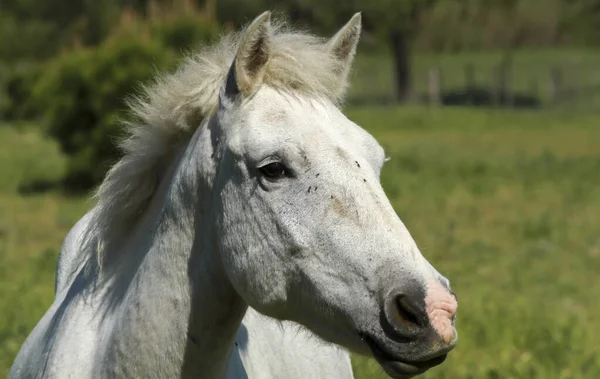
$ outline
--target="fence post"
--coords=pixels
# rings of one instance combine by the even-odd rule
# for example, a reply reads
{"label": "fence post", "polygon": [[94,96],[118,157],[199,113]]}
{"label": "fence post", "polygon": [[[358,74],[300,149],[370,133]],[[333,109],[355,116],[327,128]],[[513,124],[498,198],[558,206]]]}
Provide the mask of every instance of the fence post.
{"label": "fence post", "polygon": [[573,92],[570,96],[575,100],[573,104],[576,106],[581,106],[584,102],[582,98],[584,97],[583,84],[581,78],[581,74],[583,71],[583,64],[575,64],[573,72],[574,72],[573,83],[574,83],[573,88]]}
{"label": "fence post", "polygon": [[475,92],[476,88],[475,67],[472,63],[469,63],[464,66],[464,77],[465,81],[464,90],[465,97],[468,104],[473,105],[476,101],[476,96]]}
{"label": "fence post", "polygon": [[512,72],[511,61],[507,59],[501,66],[501,78],[502,84],[505,100],[505,105],[509,107],[514,107],[514,95],[512,85]]}
{"label": "fence post", "polygon": [[548,92],[548,96],[551,106],[557,106],[561,99],[563,80],[563,73],[561,67],[555,66],[550,73],[550,79],[548,88],[549,94]]}
{"label": "fence post", "polygon": [[441,70],[438,68],[430,68],[428,72],[428,101],[431,106],[438,107],[442,104],[441,93]]}
{"label": "fence post", "polygon": [[476,86],[476,76],[474,64],[470,63],[466,65],[465,66],[464,70],[465,76],[465,90],[470,93],[475,90]]}
{"label": "fence post", "polygon": [[539,103],[540,99],[538,98],[540,97],[539,90],[539,81],[537,76],[533,76],[535,77],[530,78],[529,89],[530,95],[535,101]]}
{"label": "fence post", "polygon": [[496,66],[492,68],[491,76],[493,77],[491,79],[492,105],[497,107],[502,104],[502,92],[503,88],[502,87],[500,71],[501,71],[500,66]]}

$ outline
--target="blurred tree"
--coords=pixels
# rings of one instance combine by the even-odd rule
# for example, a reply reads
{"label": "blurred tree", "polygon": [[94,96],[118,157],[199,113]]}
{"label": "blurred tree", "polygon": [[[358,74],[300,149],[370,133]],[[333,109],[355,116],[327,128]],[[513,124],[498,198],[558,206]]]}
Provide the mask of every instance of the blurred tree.
{"label": "blurred tree", "polygon": [[145,37],[137,38],[127,38],[114,38],[93,49],[80,49],[60,56],[47,64],[47,69],[34,86],[33,97],[38,109],[43,109],[43,119],[49,133],[59,144],[62,150],[68,157],[68,165],[64,183],[66,189],[76,192],[88,190],[101,181],[105,173],[118,156],[115,142],[121,133],[119,121],[126,109],[125,100],[128,95],[134,92],[140,82],[148,81],[155,74],[155,67],[170,68],[174,58],[160,43]]}
{"label": "blurred tree", "polygon": [[355,0],[358,6],[364,9],[364,15],[366,26],[373,29],[379,35],[388,41],[394,61],[396,99],[401,102],[409,100],[411,93],[411,44],[418,29],[418,25],[421,18],[420,15],[437,1],[444,0],[381,0],[377,1],[361,0]]}
{"label": "blurred tree", "polygon": [[0,59],[6,62],[15,62],[23,60],[38,60],[47,58],[55,54],[65,46],[73,43],[89,45],[97,44],[105,38],[118,15],[120,7],[119,0],[68,0],[2,0],[2,10],[0,14]]}
{"label": "blurred tree", "polygon": [[600,0],[561,0],[568,5],[565,10],[562,21],[563,29],[570,31],[571,36],[577,41],[585,44],[598,46],[600,42]]}

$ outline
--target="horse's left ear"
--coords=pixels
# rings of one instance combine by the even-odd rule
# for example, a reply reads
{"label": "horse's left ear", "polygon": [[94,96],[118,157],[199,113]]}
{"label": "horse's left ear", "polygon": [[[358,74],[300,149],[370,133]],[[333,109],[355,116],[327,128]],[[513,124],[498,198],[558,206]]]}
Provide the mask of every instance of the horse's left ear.
{"label": "horse's left ear", "polygon": [[239,42],[236,55],[229,72],[225,86],[225,95],[230,98],[242,94],[248,95],[252,93],[262,84],[267,65],[271,55],[271,32],[270,28],[271,12],[267,11],[257,17],[246,29]]}
{"label": "horse's left ear", "polygon": [[340,62],[340,73],[339,73],[343,80],[346,80],[351,68],[355,55],[357,46],[360,38],[361,28],[361,13],[357,13],[327,42],[327,46],[331,54],[333,54]]}

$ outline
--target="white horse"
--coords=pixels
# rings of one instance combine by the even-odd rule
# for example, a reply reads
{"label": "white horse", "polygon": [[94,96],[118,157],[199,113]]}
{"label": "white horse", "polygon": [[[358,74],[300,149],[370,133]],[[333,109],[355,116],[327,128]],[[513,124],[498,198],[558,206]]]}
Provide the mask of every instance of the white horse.
{"label": "white horse", "polygon": [[329,42],[272,24],[268,11],[253,21],[240,35],[227,37],[186,62],[177,72],[158,79],[131,107],[142,122],[129,124],[130,135],[123,145],[126,155],[109,171],[98,192],[98,204],[71,231],[58,264],[55,301],[25,342],[11,370],[11,378],[352,378],[348,355],[328,342],[374,357],[391,377],[402,378],[416,375],[443,361],[456,342],[455,317],[457,303],[447,280],[427,262],[391,206],[380,185],[379,173],[384,160],[383,150],[371,135],[344,117],[338,106],[344,95],[360,32],[360,15],[356,15]]}

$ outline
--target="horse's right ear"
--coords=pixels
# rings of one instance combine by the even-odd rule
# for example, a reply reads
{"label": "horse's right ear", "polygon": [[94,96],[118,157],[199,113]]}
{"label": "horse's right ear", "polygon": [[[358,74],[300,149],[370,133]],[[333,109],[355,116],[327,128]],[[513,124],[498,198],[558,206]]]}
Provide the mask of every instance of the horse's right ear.
{"label": "horse's right ear", "polygon": [[262,84],[265,71],[271,55],[271,30],[270,26],[271,12],[267,11],[258,16],[246,29],[241,37],[237,48],[237,52],[225,83],[224,95],[230,99],[235,97],[240,94],[248,95],[252,93]]}
{"label": "horse's right ear", "polygon": [[327,42],[327,46],[330,52],[340,63],[339,71],[338,73],[342,80],[346,81],[352,65],[355,56],[358,43],[360,38],[361,28],[361,22],[362,18],[361,13],[357,13]]}

